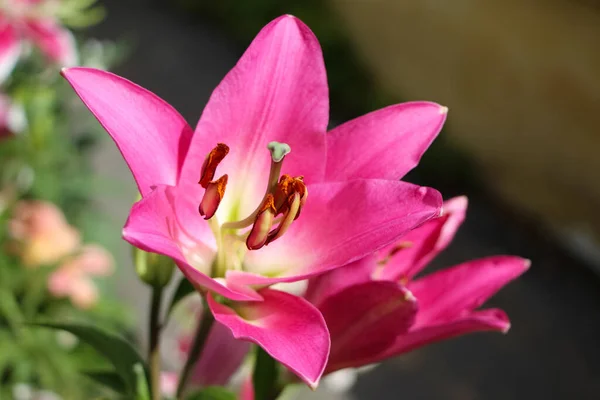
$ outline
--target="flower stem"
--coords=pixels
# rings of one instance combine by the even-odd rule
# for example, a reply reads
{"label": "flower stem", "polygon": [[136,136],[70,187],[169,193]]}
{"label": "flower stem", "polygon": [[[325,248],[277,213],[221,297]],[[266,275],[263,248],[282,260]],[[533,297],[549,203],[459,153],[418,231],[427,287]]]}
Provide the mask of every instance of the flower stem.
{"label": "flower stem", "polygon": [[276,361],[264,350],[260,347],[256,345],[256,355],[254,369],[252,378],[254,391],[254,399],[275,400],[281,395],[284,387],[280,385],[279,370]]}
{"label": "flower stem", "polygon": [[160,313],[163,289],[162,287],[152,287],[152,297],[149,326],[149,356],[150,374],[152,393],[152,400],[161,400],[160,376],[161,372],[160,357],[160,335],[161,331],[160,320]]}
{"label": "flower stem", "polygon": [[176,397],[178,399],[183,399],[183,393],[190,374],[192,372],[192,368],[200,357],[214,322],[214,318],[211,311],[206,306],[206,302],[204,302],[205,307],[203,308],[202,317],[197,328],[194,340],[187,359],[180,376]]}

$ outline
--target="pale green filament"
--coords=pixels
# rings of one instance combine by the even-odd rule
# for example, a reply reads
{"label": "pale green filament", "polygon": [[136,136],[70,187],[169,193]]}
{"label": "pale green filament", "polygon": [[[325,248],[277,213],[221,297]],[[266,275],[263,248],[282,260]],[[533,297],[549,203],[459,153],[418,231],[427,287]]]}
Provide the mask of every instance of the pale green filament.
{"label": "pale green filament", "polygon": [[209,225],[215,237],[216,242],[217,246],[217,253],[214,261],[213,262],[211,275],[214,277],[224,277],[227,269],[226,260],[226,255],[225,250],[223,244],[223,233],[219,226],[217,217],[213,216],[212,218],[208,220]]}

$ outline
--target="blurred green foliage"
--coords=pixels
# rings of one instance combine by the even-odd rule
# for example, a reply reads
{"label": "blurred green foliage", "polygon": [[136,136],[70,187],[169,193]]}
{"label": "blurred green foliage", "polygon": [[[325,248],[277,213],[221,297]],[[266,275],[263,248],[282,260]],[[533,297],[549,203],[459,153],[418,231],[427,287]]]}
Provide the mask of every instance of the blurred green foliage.
{"label": "blurred green foliage", "polygon": [[[26,129],[11,137],[0,137],[0,399],[13,399],[16,391],[48,390],[59,394],[66,399],[90,398],[91,394],[102,394],[104,389],[80,375],[82,366],[92,366],[99,369],[108,365],[106,360],[89,346],[66,332],[33,327],[27,323],[44,320],[93,324],[110,330],[129,331],[132,321],[131,311],[115,300],[110,284],[99,284],[101,293],[98,303],[92,308],[83,310],[74,306],[67,298],[57,298],[50,295],[47,288],[49,275],[57,268],[56,264],[27,269],[17,254],[9,250],[10,237],[9,224],[15,206],[21,200],[40,200],[52,202],[64,212],[69,223],[81,231],[83,243],[97,243],[111,250],[118,239],[118,224],[100,211],[94,199],[100,193],[117,189],[111,182],[104,182],[93,173],[93,150],[100,140],[106,140],[101,128],[61,77],[58,68],[50,63],[35,48],[23,55],[8,79],[2,85],[0,92],[25,110]],[[105,12],[91,0],[64,0],[58,12],[72,26],[83,27],[99,20]],[[120,55],[115,44],[83,40],[79,55],[82,64],[108,68]]]}

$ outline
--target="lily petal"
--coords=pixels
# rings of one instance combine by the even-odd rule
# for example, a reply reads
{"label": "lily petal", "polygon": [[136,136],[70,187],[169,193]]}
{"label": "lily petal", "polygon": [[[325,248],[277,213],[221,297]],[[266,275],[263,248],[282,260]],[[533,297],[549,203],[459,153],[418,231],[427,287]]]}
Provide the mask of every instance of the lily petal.
{"label": "lily petal", "polygon": [[435,103],[421,101],[404,103],[384,108],[370,113],[340,125],[327,134],[327,157],[326,180],[338,180],[368,178],[400,179],[418,164],[421,157],[441,130],[446,118],[447,109]]}
{"label": "lily petal", "polygon": [[270,157],[266,147],[270,141],[285,142],[291,146],[291,152],[284,161],[283,172],[293,176],[304,175],[306,182],[319,182],[323,179],[325,159],[325,134],[328,122],[328,89],[322,53],[317,39],[307,26],[293,16],[281,16],[263,28],[239,61],[214,91],[198,123],[183,173],[186,181],[197,180],[204,158],[218,141],[227,145],[232,149],[219,168],[220,174],[228,173],[230,179],[227,191],[254,195],[245,201],[249,208],[240,210],[242,215],[250,213],[260,201],[269,175]]}
{"label": "lily petal", "polygon": [[11,25],[7,23],[0,26],[0,84],[10,75],[19,59],[21,52],[21,46],[20,41]]}
{"label": "lily petal", "polygon": [[198,386],[208,386],[215,385],[222,386],[227,384],[232,376],[241,365],[246,355],[251,348],[249,343],[234,339],[230,329],[219,323],[215,322],[208,337],[206,345],[203,349],[200,359],[194,366],[190,380],[191,387]]}
{"label": "lily petal", "polygon": [[393,282],[373,281],[350,287],[326,299],[319,308],[323,315],[330,333],[332,343],[331,352],[326,372],[331,372],[344,368],[361,366],[360,361],[364,358],[384,350],[394,343],[397,336],[408,331],[415,319],[417,312],[417,301],[407,289]]}
{"label": "lily petal", "polygon": [[90,68],[70,68],[63,70],[62,74],[69,82],[82,100],[114,140],[133,174],[142,196],[146,196],[156,184],[176,185],[180,167],[183,163],[193,132],[180,114],[167,103],[149,91],[119,76],[103,71]]}
{"label": "lily petal", "polygon": [[33,41],[48,58],[62,67],[71,67],[77,65],[77,54],[75,40],[71,32],[67,29],[63,28],[50,20],[37,20],[26,22],[23,27],[26,36]]}
{"label": "lily petal", "polygon": [[[249,291],[243,292],[226,287],[223,283],[211,278],[201,271],[207,269],[214,255],[215,243],[209,232],[208,226],[205,222],[197,224],[193,240],[186,241],[187,234],[182,221],[193,222],[192,216],[184,213],[190,208],[179,204],[187,200],[186,196],[177,196],[177,191],[185,188],[162,186],[157,188],[133,206],[128,219],[123,230],[123,238],[134,246],[146,251],[166,255],[174,260],[184,275],[197,287],[204,287],[233,300],[261,300],[260,296],[256,294],[252,295]],[[186,242],[193,243],[195,247],[188,247]],[[201,222],[199,214],[196,215]]]}
{"label": "lily petal", "polygon": [[468,204],[468,200],[464,195],[444,202],[442,216],[431,220],[402,237],[401,241],[381,251],[383,257],[392,254],[385,266],[381,271],[378,279],[395,281],[402,280],[410,280],[421,271],[442,251],[450,244],[465,218]]}
{"label": "lily petal", "polygon": [[419,301],[420,307],[415,327],[419,327],[451,321],[480,306],[500,289],[508,283],[522,274],[528,269],[530,264],[529,260],[510,256],[494,256],[464,263],[457,266],[439,271],[410,283],[409,288]]}
{"label": "lily petal", "polygon": [[506,333],[510,327],[509,319],[503,311],[498,309],[488,309],[470,313],[451,321],[442,324],[423,327],[398,336],[395,342],[383,352],[365,358],[361,361],[361,365],[365,365],[375,363],[396,356],[400,355],[421,347],[444,340],[471,333],[479,332],[494,331]]}
{"label": "lily petal", "polygon": [[439,214],[442,204],[441,195],[435,190],[399,181],[377,180],[356,180],[345,182],[330,182],[308,186],[310,196],[300,217],[282,238],[256,251],[247,252],[246,258],[247,272],[229,271],[226,276],[228,282],[249,285],[260,285],[301,280],[353,262],[395,241],[407,232]]}
{"label": "lily petal", "polygon": [[235,303],[232,307],[216,302],[209,294],[208,303],[217,321],[228,327],[236,339],[243,339],[254,343],[260,346],[270,355],[292,371],[312,388],[316,388],[325,368],[330,348],[330,342],[328,330],[322,315],[317,309],[304,299],[287,293],[270,289],[264,289],[260,293],[265,301],[259,302]]}
{"label": "lily petal", "polygon": [[371,281],[373,272],[376,266],[377,261],[374,254],[370,254],[362,259],[341,267],[337,268],[314,277],[308,280],[308,285],[303,297],[319,308],[321,303],[341,291],[352,286]]}

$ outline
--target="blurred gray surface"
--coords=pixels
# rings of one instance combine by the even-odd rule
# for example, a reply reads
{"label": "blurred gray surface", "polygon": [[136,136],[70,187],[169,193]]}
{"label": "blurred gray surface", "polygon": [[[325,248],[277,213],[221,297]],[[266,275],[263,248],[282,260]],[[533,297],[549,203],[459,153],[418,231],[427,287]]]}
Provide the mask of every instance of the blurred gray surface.
{"label": "blurred gray surface", "polygon": [[[492,399],[600,399],[600,347],[596,345],[600,332],[600,295],[597,277],[544,238],[527,233],[481,199],[472,198],[467,221],[451,248],[438,259],[433,267],[447,266],[473,258],[497,254],[516,254],[532,259],[532,268],[525,276],[505,289],[491,301],[489,305],[502,307],[512,319],[512,328],[509,334],[478,334],[435,345],[385,363],[361,377],[351,396],[358,399],[448,399],[453,400]],[[109,18],[91,33],[98,38],[134,38],[134,50],[126,64],[119,68],[116,72],[155,92],[176,107],[194,126],[211,91],[236,61],[242,50],[229,43],[221,32],[191,22],[165,5],[148,5],[143,1],[104,0],[109,12]],[[97,158],[98,173],[108,178],[124,182],[131,191],[120,193],[109,193],[101,201],[114,217],[124,221],[135,193],[135,187],[115,147],[107,143]],[[137,308],[141,330],[145,324],[148,293],[135,278],[132,268],[128,268],[129,248],[123,243],[119,257],[122,263],[119,293]],[[348,399],[350,395],[336,396],[320,391],[314,394],[307,392],[306,398]]]}

